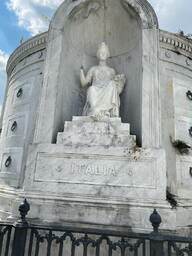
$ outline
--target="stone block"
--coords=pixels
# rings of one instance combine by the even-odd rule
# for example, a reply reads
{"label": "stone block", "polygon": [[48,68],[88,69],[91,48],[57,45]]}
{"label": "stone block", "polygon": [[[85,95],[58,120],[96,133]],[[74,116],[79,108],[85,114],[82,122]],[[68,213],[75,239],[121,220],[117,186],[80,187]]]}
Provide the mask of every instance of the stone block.
{"label": "stone block", "polygon": [[107,199],[125,201],[129,199],[144,200],[165,200],[166,196],[166,180],[165,155],[163,149],[133,149],[117,147],[113,148],[91,147],[84,148],[82,147],[78,148],[65,146],[61,144],[56,145],[46,144],[41,144],[32,146],[30,155],[28,161],[27,170],[25,181],[25,190],[38,191],[42,191],[42,193],[58,194],[66,196],[80,197],[84,200],[97,198],[100,200]]}
{"label": "stone block", "polygon": [[[62,144],[33,144],[30,149],[24,186],[25,195],[33,203],[32,211],[30,216],[34,218],[38,215],[40,219],[49,222],[60,222],[88,224],[94,226],[100,225],[128,227],[131,222],[131,227],[136,230],[146,230],[151,228],[148,218],[154,207],[162,210],[164,216],[169,214],[174,215],[171,211],[170,207],[166,201],[166,179],[165,156],[164,150],[160,149],[149,149],[122,147],[112,147],[106,148],[98,146],[86,147],[76,147],[66,146]],[[164,227],[172,227],[175,223],[170,226],[171,217],[165,223]]]}
{"label": "stone block", "polygon": [[18,185],[19,179],[19,175],[21,171],[22,165],[23,149],[18,147],[19,148],[5,148],[2,152],[2,149],[1,148],[0,155],[0,161],[1,165],[0,170],[0,184],[2,185],[6,185],[14,187],[17,187]]}
{"label": "stone block", "polygon": [[66,146],[83,147],[90,147],[94,146],[109,147],[127,147],[132,148],[136,146],[136,136],[130,135],[130,125],[122,123],[120,118],[110,118],[100,122],[96,122],[90,117],[73,117],[72,122],[65,122],[64,132],[58,134],[57,139],[57,144],[62,144]]}

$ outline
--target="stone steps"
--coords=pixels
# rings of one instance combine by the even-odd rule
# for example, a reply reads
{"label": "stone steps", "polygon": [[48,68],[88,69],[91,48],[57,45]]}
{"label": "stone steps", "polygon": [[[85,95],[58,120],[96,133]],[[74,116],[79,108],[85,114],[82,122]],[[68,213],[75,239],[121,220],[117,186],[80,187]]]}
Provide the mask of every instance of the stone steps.
{"label": "stone steps", "polygon": [[130,125],[126,123],[126,124],[122,123],[120,118],[110,118],[99,122],[95,122],[92,118],[88,117],[73,117],[72,121],[65,122],[64,131],[63,133],[58,133],[57,144],[62,144],[66,146],[84,146],[89,147],[93,146],[114,147],[127,147],[131,148],[136,146],[136,136],[130,134]]}

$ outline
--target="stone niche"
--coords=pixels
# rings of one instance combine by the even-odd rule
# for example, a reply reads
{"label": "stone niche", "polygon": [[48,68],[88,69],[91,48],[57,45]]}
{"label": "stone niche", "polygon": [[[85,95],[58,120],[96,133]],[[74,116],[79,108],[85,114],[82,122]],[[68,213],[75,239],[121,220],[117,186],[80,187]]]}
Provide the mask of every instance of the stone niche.
{"label": "stone niche", "polygon": [[57,133],[63,130],[63,125],[65,121],[71,121],[72,116],[77,116],[82,114],[82,110],[85,102],[85,91],[80,88],[79,75],[79,71],[82,64],[87,71],[92,66],[97,64],[96,51],[99,43],[105,41],[109,46],[111,54],[109,65],[117,70],[118,73],[125,73],[127,81],[124,91],[121,96],[121,108],[120,115],[123,122],[131,124],[131,133],[137,136],[138,144],[147,147],[159,147],[160,143],[160,120],[158,72],[157,52],[158,50],[158,23],[154,12],[148,2],[142,1],[120,0],[88,0],[70,1],[66,0],[60,7],[53,18],[49,31],[48,49],[45,70],[44,82],[38,121],[36,129],[35,138],[35,143],[55,143],[56,139]]}

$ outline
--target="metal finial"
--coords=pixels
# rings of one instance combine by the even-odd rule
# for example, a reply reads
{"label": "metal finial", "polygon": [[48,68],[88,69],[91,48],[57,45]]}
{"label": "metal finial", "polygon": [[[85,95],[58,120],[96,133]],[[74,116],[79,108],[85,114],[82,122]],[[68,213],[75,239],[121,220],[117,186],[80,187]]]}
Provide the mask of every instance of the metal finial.
{"label": "metal finial", "polygon": [[26,219],[26,217],[30,209],[30,204],[26,201],[28,200],[24,199],[23,203],[21,203],[19,207],[20,217],[20,223],[24,225],[28,225],[28,223]]}
{"label": "metal finial", "polygon": [[158,232],[159,227],[161,223],[162,222],[161,217],[155,208],[154,210],[150,217],[150,221],[153,227],[154,232]]}

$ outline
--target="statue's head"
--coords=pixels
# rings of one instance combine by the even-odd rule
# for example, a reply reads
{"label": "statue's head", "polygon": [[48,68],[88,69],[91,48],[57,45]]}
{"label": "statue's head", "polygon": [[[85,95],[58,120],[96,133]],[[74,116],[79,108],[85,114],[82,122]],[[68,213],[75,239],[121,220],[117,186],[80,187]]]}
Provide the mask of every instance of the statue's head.
{"label": "statue's head", "polygon": [[107,60],[110,56],[110,52],[108,47],[106,43],[104,42],[102,42],[99,47],[97,53],[97,58],[100,60]]}

